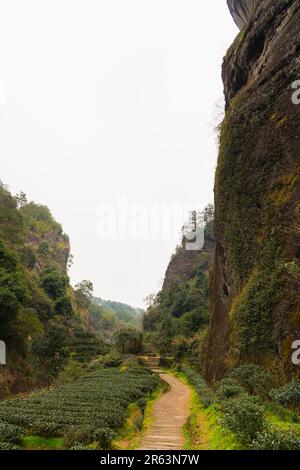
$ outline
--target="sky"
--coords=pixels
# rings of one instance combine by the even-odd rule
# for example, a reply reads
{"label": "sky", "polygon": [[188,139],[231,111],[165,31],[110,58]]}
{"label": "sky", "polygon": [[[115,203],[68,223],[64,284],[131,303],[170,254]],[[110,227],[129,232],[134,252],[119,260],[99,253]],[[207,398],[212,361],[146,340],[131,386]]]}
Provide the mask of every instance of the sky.
{"label": "sky", "polygon": [[74,262],[69,274],[73,285],[84,279],[92,280],[96,296],[128,303],[137,307],[144,306],[144,298],[159,290],[171,255],[180,239],[180,229],[189,209],[200,209],[213,200],[213,185],[217,156],[216,134],[214,130],[222,115],[223,88],[221,78],[222,59],[238,31],[227,9],[225,0],[202,1],[198,0],[28,0],[0,0],[0,138],[1,180],[8,185],[13,194],[24,191],[29,199],[47,205],[70,238]]}

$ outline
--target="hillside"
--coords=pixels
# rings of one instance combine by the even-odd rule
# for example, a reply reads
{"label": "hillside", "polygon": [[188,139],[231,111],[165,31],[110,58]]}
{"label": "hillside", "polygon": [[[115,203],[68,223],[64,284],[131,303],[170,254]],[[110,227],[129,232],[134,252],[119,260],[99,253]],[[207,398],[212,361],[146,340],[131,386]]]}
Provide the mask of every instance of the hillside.
{"label": "hillside", "polygon": [[208,206],[205,212],[205,227],[203,248],[199,251],[187,250],[185,237],[182,238],[182,242],[172,257],[166,271],[162,290],[153,298],[144,318],[145,342],[148,348],[158,349],[161,355],[173,355],[177,361],[185,358],[194,363],[199,363],[203,358],[205,341],[209,319],[209,280],[210,270],[213,262],[214,244],[214,237],[212,228],[213,222],[213,206]]}
{"label": "hillside", "polygon": [[[0,339],[6,342],[7,356],[7,366],[0,367],[0,397],[12,393],[51,383],[66,364],[71,353],[77,354],[78,345],[75,338],[77,334],[82,336],[87,328],[87,311],[78,304],[67,273],[67,269],[70,252],[70,245],[68,236],[64,234],[61,225],[55,221],[47,207],[27,201],[24,194],[14,197],[2,183],[0,190]],[[89,342],[98,344],[97,352],[101,349],[98,341],[93,334]]]}
{"label": "hillside", "polygon": [[110,342],[115,332],[116,332],[125,327],[132,327],[141,331],[144,311],[130,306],[126,304],[114,301],[110,301],[104,300],[98,297],[93,297],[91,305],[89,309],[91,327],[93,331],[98,332]]}
{"label": "hillside", "polygon": [[283,380],[299,375],[299,369],[291,364],[292,342],[300,338],[299,305],[300,242],[299,235],[299,194],[300,190],[299,129],[300,107],[292,103],[292,83],[300,77],[299,51],[300,0],[270,0],[245,2],[228,0],[231,11],[241,31],[225,57],[223,67],[223,76],[227,113],[221,129],[219,156],[215,184],[215,219],[216,253],[213,269],[212,292],[212,309],[207,356],[204,370],[207,378],[212,382],[240,364],[250,362],[275,370]]}

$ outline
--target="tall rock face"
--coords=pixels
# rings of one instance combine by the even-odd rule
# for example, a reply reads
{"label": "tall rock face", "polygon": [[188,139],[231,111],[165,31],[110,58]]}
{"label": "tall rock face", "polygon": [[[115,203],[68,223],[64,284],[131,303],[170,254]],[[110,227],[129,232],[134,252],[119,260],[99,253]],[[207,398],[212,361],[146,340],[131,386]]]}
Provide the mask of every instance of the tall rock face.
{"label": "tall rock face", "polygon": [[163,285],[163,290],[169,288],[179,280],[185,282],[192,278],[197,270],[201,270],[203,272],[208,272],[212,264],[212,260],[214,248],[214,240],[212,239],[206,238],[202,251],[190,251],[186,250],[185,244],[184,240],[183,242],[171,259],[166,272]]}
{"label": "tall rock face", "polygon": [[243,29],[228,52],[223,65],[223,75],[227,112],[221,129],[220,148],[215,184],[215,224],[216,246],[212,285],[212,308],[206,361],[204,371],[208,380],[212,382],[240,363],[253,362],[277,371],[282,380],[300,375],[300,368],[292,364],[292,343],[300,338],[300,110],[295,94],[295,81],[300,79],[300,0],[263,0],[257,3],[248,18],[246,11],[256,2],[228,1],[232,13],[237,22],[240,17]]}
{"label": "tall rock face", "polygon": [[261,0],[227,0],[228,7],[238,27],[241,29],[246,25],[255,9]]}

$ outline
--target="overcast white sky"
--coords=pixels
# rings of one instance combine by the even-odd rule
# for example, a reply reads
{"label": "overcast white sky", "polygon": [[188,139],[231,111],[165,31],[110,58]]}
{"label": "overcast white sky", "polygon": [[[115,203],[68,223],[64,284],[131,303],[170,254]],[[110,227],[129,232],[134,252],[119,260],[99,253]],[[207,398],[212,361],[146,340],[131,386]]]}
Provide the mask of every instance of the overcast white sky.
{"label": "overcast white sky", "polygon": [[[130,210],[134,204],[141,204],[150,212],[155,204],[203,206],[213,200],[213,182],[217,153],[213,129],[216,104],[222,96],[221,67],[222,57],[238,32],[223,0],[34,0],[0,0],[0,136],[1,178],[14,193],[23,190],[29,198],[48,206],[70,237],[75,262],[70,273],[73,284],[85,278],[93,281],[96,295],[140,306],[147,295],[158,290],[170,257],[176,245],[176,236],[163,240],[152,240],[146,234],[142,240],[104,240],[99,238],[99,218],[103,204],[111,204],[117,209],[124,200]],[[180,236],[179,222],[173,231]]]}

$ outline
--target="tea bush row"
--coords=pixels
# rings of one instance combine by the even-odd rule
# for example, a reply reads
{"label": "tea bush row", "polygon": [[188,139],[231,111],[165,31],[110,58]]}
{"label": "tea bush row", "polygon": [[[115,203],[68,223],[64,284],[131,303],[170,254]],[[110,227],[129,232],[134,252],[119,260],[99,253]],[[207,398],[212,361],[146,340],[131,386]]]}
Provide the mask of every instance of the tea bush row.
{"label": "tea bush row", "polygon": [[19,443],[22,435],[37,435],[43,437],[64,437],[68,446],[85,445],[98,441],[101,448],[108,448],[114,436],[114,432],[122,425],[125,419],[128,405],[144,397],[157,386],[159,379],[148,370],[143,368],[135,368],[121,372],[117,369],[107,369],[92,373],[80,379],[74,383],[62,386],[46,391],[34,393],[28,397],[5,400],[0,403],[0,442]]}

